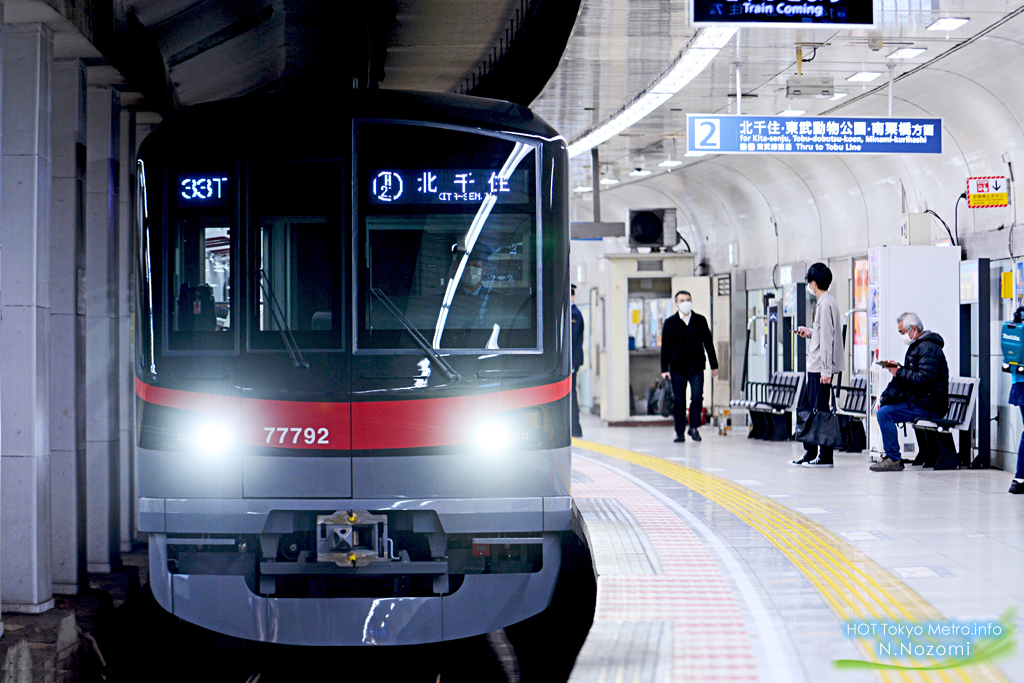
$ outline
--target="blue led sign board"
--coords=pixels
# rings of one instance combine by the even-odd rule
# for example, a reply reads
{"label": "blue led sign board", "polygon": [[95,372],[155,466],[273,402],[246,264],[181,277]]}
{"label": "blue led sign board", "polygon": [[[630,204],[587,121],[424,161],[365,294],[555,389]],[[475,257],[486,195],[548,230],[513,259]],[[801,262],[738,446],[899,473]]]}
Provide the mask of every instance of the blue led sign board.
{"label": "blue led sign board", "polygon": [[222,174],[183,174],[178,176],[177,199],[179,206],[191,206],[202,207],[227,205],[229,197],[229,178]]}
{"label": "blue led sign board", "polygon": [[527,170],[518,170],[507,178],[501,176],[498,170],[414,169],[382,169],[369,172],[369,195],[371,204],[452,204],[481,203],[487,194],[495,195],[498,203],[513,204],[530,202]]}
{"label": "blue led sign board", "polygon": [[687,153],[767,154],[942,154],[942,119],[935,119],[870,117],[866,118],[752,116],[736,116],[705,114],[688,114]]}
{"label": "blue led sign board", "polygon": [[873,0],[693,0],[693,25],[756,25],[760,24],[775,25],[814,25],[848,27],[873,26]]}

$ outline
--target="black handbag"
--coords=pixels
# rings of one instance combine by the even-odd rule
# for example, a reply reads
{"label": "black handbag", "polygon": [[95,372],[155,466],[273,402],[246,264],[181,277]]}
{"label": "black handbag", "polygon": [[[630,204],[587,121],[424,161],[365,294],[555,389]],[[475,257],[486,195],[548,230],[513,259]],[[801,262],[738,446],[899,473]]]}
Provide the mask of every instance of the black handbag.
{"label": "black handbag", "polygon": [[663,377],[658,384],[655,393],[658,397],[657,404],[658,413],[663,417],[667,418],[673,415],[675,400],[673,387],[671,379]]}
{"label": "black handbag", "polygon": [[830,385],[831,399],[830,409],[824,411],[814,410],[805,423],[803,429],[796,435],[796,440],[806,444],[828,447],[839,449],[845,445],[839,417],[835,411],[835,394]]}

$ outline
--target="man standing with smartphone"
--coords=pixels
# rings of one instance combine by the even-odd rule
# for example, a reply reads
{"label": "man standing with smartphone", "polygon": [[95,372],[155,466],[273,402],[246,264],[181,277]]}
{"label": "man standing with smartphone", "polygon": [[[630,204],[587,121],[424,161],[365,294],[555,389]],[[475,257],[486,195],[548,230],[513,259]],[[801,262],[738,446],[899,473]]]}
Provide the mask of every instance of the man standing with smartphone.
{"label": "man standing with smartphone", "polygon": [[[827,265],[819,262],[812,265],[808,270],[805,278],[809,289],[817,298],[812,329],[800,326],[796,334],[810,339],[807,361],[807,401],[811,408],[821,411],[829,410],[833,380],[845,369],[840,310],[829,289],[833,276]],[[833,448],[815,445],[806,443],[804,457],[790,463],[810,467],[834,467]]]}

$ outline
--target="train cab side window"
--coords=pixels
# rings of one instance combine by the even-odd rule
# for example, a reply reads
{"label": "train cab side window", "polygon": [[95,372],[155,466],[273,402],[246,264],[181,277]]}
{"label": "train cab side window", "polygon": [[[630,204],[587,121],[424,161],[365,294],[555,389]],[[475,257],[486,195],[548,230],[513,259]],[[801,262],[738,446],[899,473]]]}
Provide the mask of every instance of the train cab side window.
{"label": "train cab side window", "polygon": [[235,241],[229,218],[225,211],[211,211],[197,210],[181,210],[175,223],[170,256],[171,273],[168,311],[171,348],[178,350],[226,350],[234,347],[233,316],[232,254],[235,250]]}

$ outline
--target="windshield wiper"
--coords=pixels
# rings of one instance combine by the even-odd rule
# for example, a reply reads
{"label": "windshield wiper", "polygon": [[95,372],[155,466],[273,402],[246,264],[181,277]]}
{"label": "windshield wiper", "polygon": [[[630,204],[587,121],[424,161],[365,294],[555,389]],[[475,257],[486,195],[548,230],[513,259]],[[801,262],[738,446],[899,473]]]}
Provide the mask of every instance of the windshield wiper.
{"label": "windshield wiper", "polygon": [[287,324],[283,310],[275,296],[270,282],[264,270],[260,268],[260,286],[265,299],[270,306],[272,317],[279,330],[284,344],[291,358],[294,368],[309,368],[309,363],[304,360],[290,328]]}
{"label": "windshield wiper", "polygon": [[419,331],[397,307],[386,294],[377,288],[371,287],[368,289],[398,321],[433,362],[442,369],[449,380],[465,381],[463,377],[445,360],[438,355]]}

